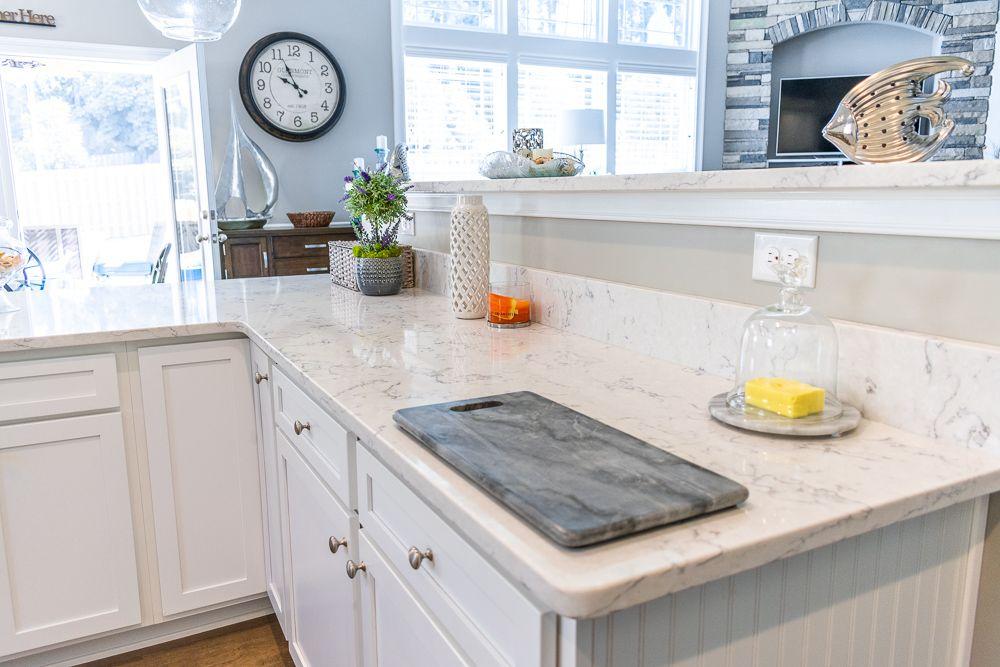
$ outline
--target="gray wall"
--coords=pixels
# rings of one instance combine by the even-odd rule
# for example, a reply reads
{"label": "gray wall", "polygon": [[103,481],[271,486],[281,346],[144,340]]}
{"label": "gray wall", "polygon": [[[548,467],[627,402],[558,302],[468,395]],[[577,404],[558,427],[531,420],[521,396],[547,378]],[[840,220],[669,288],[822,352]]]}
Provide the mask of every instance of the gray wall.
{"label": "gray wall", "polygon": [[[831,317],[1000,345],[1000,308],[996,307],[1000,286],[1000,242],[830,233],[820,235],[817,287],[807,299]],[[493,217],[491,221],[492,260],[713,298],[760,305],[774,302],[777,290],[775,285],[751,281],[754,230],[679,225]],[[422,213],[417,216],[415,247],[448,252],[447,215]]]}
{"label": "gray wall", "polygon": [[[349,173],[353,156],[371,158],[376,134],[393,135],[391,56],[389,42],[390,21],[388,0],[294,0],[283,2],[272,0],[245,0],[237,22],[221,41],[206,46],[210,114],[215,155],[220,156],[229,132],[228,91],[238,92],[238,68],[247,49],[262,36],[283,30],[306,33],[327,45],[344,70],[348,91],[345,111],[336,128],[319,140],[302,144],[281,141],[260,130],[239,104],[242,125],[276,164],[282,190],[275,221],[285,221],[285,211],[338,209],[337,221],[346,221],[343,210],[336,202],[342,191],[342,176]],[[54,29],[0,24],[0,37],[30,38],[177,49],[185,45],[162,37],[145,19],[134,0],[49,0],[34,10],[55,15],[59,26]]]}
{"label": "gray wall", "polygon": [[706,39],[704,46],[706,58],[704,112],[702,131],[703,138],[702,155],[702,170],[722,170],[723,139],[725,112],[726,74],[730,0],[704,0],[708,3]]}
{"label": "gray wall", "polygon": [[[780,82],[783,78],[868,75],[904,60],[938,54],[940,50],[940,39],[933,35],[904,26],[885,24],[858,24],[837,26],[805,34],[777,45],[773,50],[771,101],[768,144],[768,158],[775,157],[778,105]],[[835,109],[830,109],[831,117]]]}

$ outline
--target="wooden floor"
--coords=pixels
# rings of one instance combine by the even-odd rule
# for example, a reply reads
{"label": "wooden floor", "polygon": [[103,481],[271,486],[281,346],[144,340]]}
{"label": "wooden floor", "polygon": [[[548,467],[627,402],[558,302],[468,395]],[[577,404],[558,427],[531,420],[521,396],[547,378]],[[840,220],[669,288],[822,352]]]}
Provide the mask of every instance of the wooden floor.
{"label": "wooden floor", "polygon": [[233,666],[260,667],[292,667],[293,663],[287,649],[287,645],[275,616],[271,615],[236,625],[134,652],[90,663],[91,667],[213,667]]}

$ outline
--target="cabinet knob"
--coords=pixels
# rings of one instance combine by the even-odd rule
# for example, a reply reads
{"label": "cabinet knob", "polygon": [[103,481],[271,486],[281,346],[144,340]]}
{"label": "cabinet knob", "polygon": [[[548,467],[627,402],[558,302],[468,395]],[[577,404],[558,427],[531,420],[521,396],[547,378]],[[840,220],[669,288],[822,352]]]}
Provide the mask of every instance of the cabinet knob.
{"label": "cabinet knob", "polygon": [[255,372],[254,376],[254,380],[256,384],[260,384],[264,381],[268,380],[269,378],[267,374],[263,374],[259,372]]}
{"label": "cabinet knob", "polygon": [[347,575],[350,579],[354,579],[359,571],[367,572],[367,567],[364,562],[356,563],[352,560],[348,560],[346,566],[346,571]]}
{"label": "cabinet knob", "polygon": [[434,561],[434,555],[431,549],[428,549],[424,551],[419,550],[417,547],[411,547],[408,551],[408,560],[411,567],[415,570],[420,568],[424,560],[432,562]]}
{"label": "cabinet knob", "polygon": [[347,547],[349,542],[345,539],[339,539],[332,535],[329,539],[329,548],[332,554],[336,554],[341,547]]}
{"label": "cabinet knob", "polygon": [[297,420],[294,423],[293,428],[296,435],[302,435],[303,431],[310,430],[311,426],[309,422],[303,423]]}

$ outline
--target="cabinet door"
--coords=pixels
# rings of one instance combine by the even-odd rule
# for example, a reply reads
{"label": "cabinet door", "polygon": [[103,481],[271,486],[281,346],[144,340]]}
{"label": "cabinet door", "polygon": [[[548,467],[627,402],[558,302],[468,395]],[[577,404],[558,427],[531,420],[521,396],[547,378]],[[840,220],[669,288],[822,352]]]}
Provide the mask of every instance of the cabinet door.
{"label": "cabinet door", "polygon": [[0,637],[0,656],[139,624],[141,618],[129,488],[120,413],[105,414],[0,427]]}
{"label": "cabinet door", "polygon": [[223,246],[225,279],[261,277],[268,276],[270,262],[267,251],[267,241],[265,237],[235,238],[230,237]]}
{"label": "cabinet door", "polygon": [[252,369],[256,386],[255,403],[259,420],[259,461],[263,486],[262,501],[262,512],[264,519],[265,559],[265,578],[267,591],[276,615],[286,637],[290,636],[290,628],[286,625],[285,602],[285,576],[284,572],[282,512],[278,487],[278,472],[273,405],[270,360],[256,345],[252,347]]}
{"label": "cabinet door", "polygon": [[252,399],[249,340],[227,340],[139,349],[140,383],[145,424],[162,612],[167,616],[258,594],[265,591],[262,528],[255,418]]}
{"label": "cabinet door", "polygon": [[285,521],[287,526],[286,559],[288,576],[288,608],[292,617],[290,647],[298,667],[355,667],[357,659],[358,637],[356,583],[346,576],[346,564],[356,553],[357,517],[345,510],[328,487],[298,453],[281,431],[276,431],[282,492],[286,511]]}
{"label": "cabinet door", "polygon": [[359,556],[366,569],[356,575],[360,582],[361,617],[364,657],[364,666],[369,667],[414,664],[434,665],[438,667],[473,664],[462,653],[367,538],[362,531],[359,540]]}

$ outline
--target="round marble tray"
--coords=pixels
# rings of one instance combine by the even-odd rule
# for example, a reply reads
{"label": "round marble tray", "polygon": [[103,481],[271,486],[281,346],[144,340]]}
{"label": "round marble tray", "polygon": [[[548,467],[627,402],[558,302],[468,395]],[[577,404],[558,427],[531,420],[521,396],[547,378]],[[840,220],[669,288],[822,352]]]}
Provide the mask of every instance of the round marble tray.
{"label": "round marble tray", "polygon": [[721,422],[745,430],[776,435],[804,437],[839,436],[856,428],[860,424],[861,416],[859,409],[843,403],[843,412],[839,417],[831,418],[820,415],[798,419],[793,419],[771,414],[761,411],[757,414],[747,413],[730,408],[727,402],[727,394],[723,393],[711,398],[709,405],[710,416]]}

